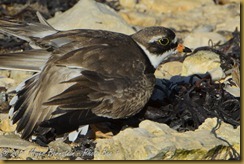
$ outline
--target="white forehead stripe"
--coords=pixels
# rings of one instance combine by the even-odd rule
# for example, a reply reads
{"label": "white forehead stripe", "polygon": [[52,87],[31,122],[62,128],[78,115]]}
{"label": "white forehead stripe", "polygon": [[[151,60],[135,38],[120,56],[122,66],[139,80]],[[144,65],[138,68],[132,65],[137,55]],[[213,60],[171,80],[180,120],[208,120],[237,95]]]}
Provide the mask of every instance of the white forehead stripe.
{"label": "white forehead stripe", "polygon": [[156,36],[152,37],[149,41],[149,43],[152,43],[161,38],[162,38],[161,34],[160,36]]}
{"label": "white forehead stripe", "polygon": [[173,49],[172,49],[168,51],[164,52],[164,53],[159,55],[150,53],[144,46],[137,42],[137,43],[142,49],[145,53],[149,59],[151,63],[154,67],[155,68],[157,68],[159,64],[169,56],[174,54],[178,51]]}
{"label": "white forehead stripe", "polygon": [[[161,34],[160,36],[156,36],[152,37],[149,41],[149,43],[152,43],[160,39],[161,38],[162,38]],[[177,41],[177,37],[175,35],[175,38],[171,41],[174,43],[178,42]]]}
{"label": "white forehead stripe", "polygon": [[174,43],[178,42],[177,41],[177,37],[176,37],[171,41]]}

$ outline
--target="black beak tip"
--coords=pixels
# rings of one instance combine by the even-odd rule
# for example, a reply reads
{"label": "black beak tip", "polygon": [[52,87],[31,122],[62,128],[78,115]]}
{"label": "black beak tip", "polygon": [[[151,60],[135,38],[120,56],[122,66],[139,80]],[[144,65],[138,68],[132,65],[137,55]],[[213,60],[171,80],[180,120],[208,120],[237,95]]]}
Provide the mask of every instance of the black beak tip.
{"label": "black beak tip", "polygon": [[186,47],[184,47],[183,52],[187,53],[191,53],[192,51],[190,48]]}
{"label": "black beak tip", "polygon": [[190,48],[186,47],[184,47],[183,52],[187,53],[191,53],[192,51]]}

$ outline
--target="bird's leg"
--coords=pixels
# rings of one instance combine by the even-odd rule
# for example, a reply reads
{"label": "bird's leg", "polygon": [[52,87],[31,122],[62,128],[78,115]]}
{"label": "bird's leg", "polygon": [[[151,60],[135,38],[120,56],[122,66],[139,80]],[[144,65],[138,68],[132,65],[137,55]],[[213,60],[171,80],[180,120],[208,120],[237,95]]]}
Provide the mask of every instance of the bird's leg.
{"label": "bird's leg", "polygon": [[91,124],[90,126],[92,130],[94,133],[94,137],[95,139],[102,138],[108,139],[112,138],[113,134],[111,131],[109,131],[108,127],[107,127],[102,124]]}

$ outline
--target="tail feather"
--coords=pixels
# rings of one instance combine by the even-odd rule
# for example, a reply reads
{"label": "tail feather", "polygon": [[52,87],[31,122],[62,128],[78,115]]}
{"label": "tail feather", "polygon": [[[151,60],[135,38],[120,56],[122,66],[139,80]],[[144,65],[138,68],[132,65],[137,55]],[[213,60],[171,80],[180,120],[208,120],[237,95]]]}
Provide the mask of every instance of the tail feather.
{"label": "tail feather", "polygon": [[44,66],[48,59],[51,55],[51,53],[44,50],[39,49],[37,50],[33,50],[22,52],[13,53],[7,54],[0,54],[0,69],[21,70],[30,71],[39,72],[43,66]]}
{"label": "tail feather", "polygon": [[35,50],[6,54],[0,54],[0,69],[20,70],[33,71],[40,71],[42,67],[43,66],[44,66],[48,59],[51,55],[51,53],[46,51],[45,49],[40,49],[39,45],[35,45],[35,38],[42,38],[53,34],[59,32],[51,26],[42,16],[38,11],[37,13],[38,18],[40,22],[41,23],[22,23],[17,21],[1,20],[0,21],[0,33],[4,33],[7,34],[12,35],[28,42]]}
{"label": "tail feather", "polygon": [[37,11],[36,13],[40,23],[47,26],[56,31],[56,29],[51,26],[47,21],[41,14],[41,13]]}
{"label": "tail feather", "polygon": [[32,39],[35,38],[41,38],[54,34],[58,32],[58,30],[54,29],[42,16],[40,13],[37,13],[38,18],[40,22],[41,23],[23,23],[23,22],[0,20],[0,32],[3,33],[7,34],[12,35],[28,42],[32,42]]}

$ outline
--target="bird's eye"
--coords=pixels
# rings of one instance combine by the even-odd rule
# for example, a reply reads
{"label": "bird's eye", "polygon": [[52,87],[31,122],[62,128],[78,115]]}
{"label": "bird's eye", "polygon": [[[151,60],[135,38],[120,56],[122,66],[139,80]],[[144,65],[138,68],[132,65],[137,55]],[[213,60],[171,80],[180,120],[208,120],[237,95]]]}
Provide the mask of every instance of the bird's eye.
{"label": "bird's eye", "polygon": [[160,38],[158,41],[159,44],[164,46],[169,44],[169,42],[170,42],[168,38]]}

